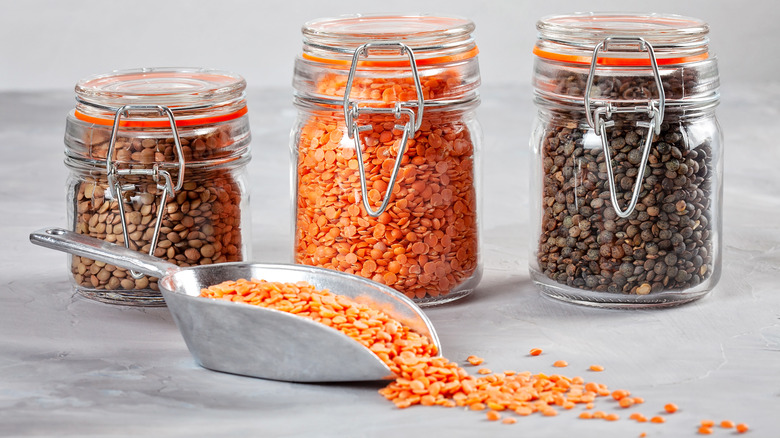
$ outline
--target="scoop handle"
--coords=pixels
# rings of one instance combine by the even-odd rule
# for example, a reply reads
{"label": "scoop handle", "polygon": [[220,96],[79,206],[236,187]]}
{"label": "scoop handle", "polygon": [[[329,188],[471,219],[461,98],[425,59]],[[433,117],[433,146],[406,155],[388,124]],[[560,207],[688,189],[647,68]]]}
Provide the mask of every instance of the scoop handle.
{"label": "scoop handle", "polygon": [[48,248],[108,263],[116,266],[141,272],[154,277],[162,278],[179,270],[178,266],[161,259],[128,248],[75,232],[55,227],[49,227],[30,233],[30,241],[34,244]]}

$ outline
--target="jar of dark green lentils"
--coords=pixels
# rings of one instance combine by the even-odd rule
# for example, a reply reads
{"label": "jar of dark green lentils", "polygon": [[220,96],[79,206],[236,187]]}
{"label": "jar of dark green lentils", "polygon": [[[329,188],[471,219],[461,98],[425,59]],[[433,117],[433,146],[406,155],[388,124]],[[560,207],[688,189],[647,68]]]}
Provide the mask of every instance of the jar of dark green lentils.
{"label": "jar of dark green lentils", "polygon": [[704,297],[718,282],[721,267],[722,135],[714,112],[719,100],[719,79],[716,59],[709,51],[707,24],[697,19],[670,15],[586,14],[547,17],[538,22],[533,83],[538,111],[530,145],[535,156],[532,189],[534,235],[531,245],[530,272],[533,280],[547,296],[569,302],[604,307],[644,307],[676,305]]}

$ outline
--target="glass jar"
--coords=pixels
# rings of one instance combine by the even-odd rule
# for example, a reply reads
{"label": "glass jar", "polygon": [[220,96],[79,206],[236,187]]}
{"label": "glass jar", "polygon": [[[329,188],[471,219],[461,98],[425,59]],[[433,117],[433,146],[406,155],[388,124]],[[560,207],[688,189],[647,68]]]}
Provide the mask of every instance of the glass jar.
{"label": "glass jar", "polygon": [[482,277],[478,246],[477,162],[481,131],[475,115],[480,80],[476,46],[471,36],[475,24],[466,19],[429,16],[354,16],[310,21],[303,26],[303,52],[296,58],[294,82],[295,104],[300,114],[291,136],[294,166],[295,206],[295,259],[296,263],[325,267],[369,278],[395,288],[423,306],[447,302],[469,295]]}
{"label": "glass jar", "polygon": [[[245,82],[242,77],[228,72],[200,69],[155,69],[120,70],[80,80],[75,88],[77,105],[67,116],[65,138],[66,165],[70,171],[67,186],[68,221],[72,230],[165,259],[182,267],[225,262],[244,261],[248,254],[251,237],[245,167],[250,158],[250,132],[245,99]],[[82,296],[103,302],[139,306],[163,306],[164,302],[154,278],[79,256],[69,256],[73,285]]]}
{"label": "glass jar", "polygon": [[575,303],[606,307],[636,307],[669,306],[684,303],[704,296],[718,283],[721,267],[722,189],[722,135],[714,112],[719,100],[719,81],[716,58],[708,51],[708,26],[700,20],[672,15],[577,14],[544,18],[538,22],[533,82],[538,112],[530,144],[536,159],[531,187],[534,209],[530,265],[531,278],[547,296]]}

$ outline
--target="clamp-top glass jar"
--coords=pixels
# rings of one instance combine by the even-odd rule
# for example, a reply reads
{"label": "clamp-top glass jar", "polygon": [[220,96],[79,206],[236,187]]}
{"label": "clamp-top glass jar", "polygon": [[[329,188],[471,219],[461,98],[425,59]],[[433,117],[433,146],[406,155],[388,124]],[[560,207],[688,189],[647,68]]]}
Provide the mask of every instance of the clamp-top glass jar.
{"label": "clamp-top glass jar", "polygon": [[719,100],[719,80],[716,60],[708,48],[708,26],[700,20],[672,15],[577,14],[544,18],[538,22],[533,83],[538,113],[530,145],[536,158],[531,192],[536,208],[532,222],[537,236],[531,244],[530,271],[534,282],[550,297],[587,305],[613,307],[669,306],[700,298],[714,287],[721,273],[722,135],[714,112]]}
{"label": "clamp-top glass jar", "polygon": [[292,133],[296,206],[295,262],[357,274],[395,288],[425,306],[461,298],[473,290],[481,276],[478,246],[477,159],[481,132],[474,113],[479,101],[477,88],[480,82],[476,46],[471,36],[475,25],[467,19],[429,16],[360,16],[316,20],[303,25],[304,49],[296,61],[294,83],[299,119]]}
{"label": "clamp-top glass jar", "polygon": [[[67,187],[68,220],[73,230],[162,258],[181,266],[187,266],[245,260],[250,245],[248,195],[244,168],[250,157],[250,134],[245,97],[245,82],[242,77],[228,72],[200,69],[138,69],[118,71],[81,80],[76,86],[77,106],[68,114],[65,135],[66,155],[65,162],[70,171]],[[80,256],[69,256],[73,285],[82,296],[108,303],[142,306],[165,305],[157,286],[157,279]]]}

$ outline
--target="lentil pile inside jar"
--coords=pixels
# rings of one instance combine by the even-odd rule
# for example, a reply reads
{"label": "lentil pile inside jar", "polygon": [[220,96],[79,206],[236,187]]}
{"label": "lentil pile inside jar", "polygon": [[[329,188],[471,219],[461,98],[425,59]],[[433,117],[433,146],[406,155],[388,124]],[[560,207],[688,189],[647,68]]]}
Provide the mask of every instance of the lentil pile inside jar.
{"label": "lentil pile inside jar", "polygon": [[580,14],[543,18],[537,25],[540,34],[535,47],[534,87],[538,113],[531,144],[537,162],[531,191],[538,209],[533,220],[540,235],[532,245],[531,274],[544,293],[558,299],[592,305],[647,306],[679,304],[701,297],[714,287],[720,275],[722,137],[714,112],[719,99],[716,57],[708,52],[707,25],[696,19],[663,15]]}
{"label": "lentil pile inside jar", "polygon": [[[244,260],[248,250],[248,195],[245,178],[245,165],[248,161],[250,136],[244,90],[245,80],[233,73],[198,69],[140,69],[114,72],[85,79],[76,84],[77,106],[68,116],[65,137],[67,166],[70,170],[67,193],[69,222],[75,231],[165,259],[181,267]],[[77,290],[86,297],[109,303],[146,306],[164,305],[156,279],[84,257],[71,256],[72,279]]]}
{"label": "lentil pile inside jar", "polygon": [[476,45],[472,39],[473,23],[465,19],[425,16],[356,16],[343,18],[317,20],[303,25],[304,49],[296,61],[295,102],[300,115],[292,136],[296,187],[295,262],[357,274],[399,290],[423,305],[447,302],[467,295],[482,277],[478,250],[477,159],[480,131],[474,113],[478,101],[479,74]]}

